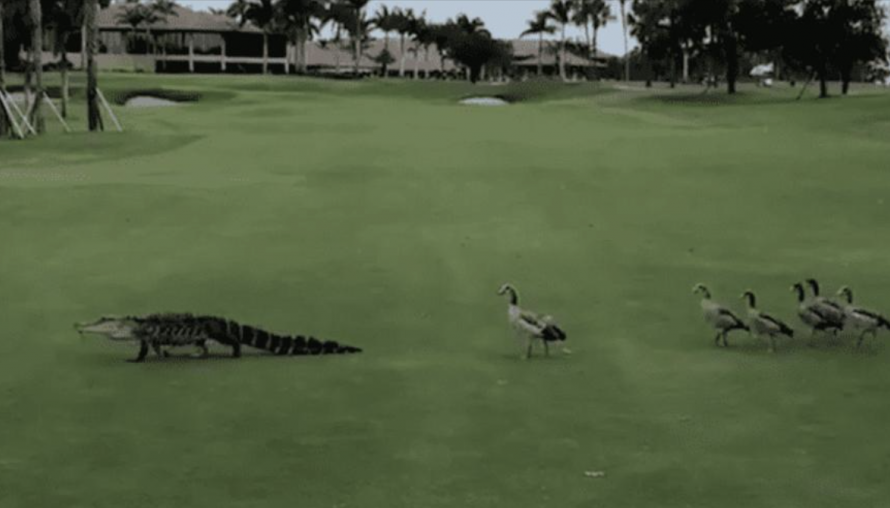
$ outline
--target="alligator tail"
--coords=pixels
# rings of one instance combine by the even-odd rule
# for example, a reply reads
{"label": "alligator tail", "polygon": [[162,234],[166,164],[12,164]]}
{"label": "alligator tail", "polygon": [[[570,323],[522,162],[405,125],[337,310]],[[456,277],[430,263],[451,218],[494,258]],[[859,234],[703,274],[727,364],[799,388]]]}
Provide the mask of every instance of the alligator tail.
{"label": "alligator tail", "polygon": [[238,351],[240,345],[248,346],[268,351],[278,355],[312,355],[357,353],[363,351],[359,348],[339,343],[335,341],[320,340],[313,337],[280,335],[247,325],[240,324],[233,321],[226,321],[226,342]]}

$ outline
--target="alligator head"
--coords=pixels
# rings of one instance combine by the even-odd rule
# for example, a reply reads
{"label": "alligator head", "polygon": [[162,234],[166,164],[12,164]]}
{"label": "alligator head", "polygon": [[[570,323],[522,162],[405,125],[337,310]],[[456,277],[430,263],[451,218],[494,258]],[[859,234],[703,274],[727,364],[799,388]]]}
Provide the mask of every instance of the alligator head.
{"label": "alligator head", "polygon": [[104,316],[93,322],[83,323],[77,323],[73,326],[81,334],[92,334],[101,335],[113,340],[131,340],[135,339],[135,331],[139,324],[133,318],[123,317]]}

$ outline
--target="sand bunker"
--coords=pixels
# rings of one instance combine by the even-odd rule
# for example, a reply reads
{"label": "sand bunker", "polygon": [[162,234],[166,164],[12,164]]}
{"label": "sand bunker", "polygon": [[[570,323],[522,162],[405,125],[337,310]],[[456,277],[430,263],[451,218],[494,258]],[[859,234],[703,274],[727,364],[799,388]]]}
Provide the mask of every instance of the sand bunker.
{"label": "sand bunker", "polygon": [[141,108],[166,107],[177,106],[181,103],[165,99],[149,96],[136,96],[127,100],[125,104],[126,107]]}
{"label": "sand bunker", "polygon": [[498,97],[472,97],[460,101],[460,104],[466,105],[483,106],[506,106],[510,103]]}

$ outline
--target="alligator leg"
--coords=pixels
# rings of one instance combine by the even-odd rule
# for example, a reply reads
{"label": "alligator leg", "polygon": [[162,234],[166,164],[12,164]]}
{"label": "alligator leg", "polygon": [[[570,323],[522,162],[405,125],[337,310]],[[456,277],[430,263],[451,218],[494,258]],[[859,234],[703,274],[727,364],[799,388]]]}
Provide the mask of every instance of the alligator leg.
{"label": "alligator leg", "polygon": [[164,350],[159,343],[156,342],[152,342],[151,346],[157,356],[166,358],[170,356],[170,354],[168,350]]}
{"label": "alligator leg", "polygon": [[134,359],[127,360],[128,362],[135,363],[140,363],[144,361],[149,351],[149,346],[148,342],[144,340],[140,342],[140,348],[138,356]]}
{"label": "alligator leg", "polygon": [[195,345],[200,351],[193,357],[197,358],[204,359],[209,357],[209,352],[208,348],[206,344],[206,340],[200,340],[196,342],[195,341]]}

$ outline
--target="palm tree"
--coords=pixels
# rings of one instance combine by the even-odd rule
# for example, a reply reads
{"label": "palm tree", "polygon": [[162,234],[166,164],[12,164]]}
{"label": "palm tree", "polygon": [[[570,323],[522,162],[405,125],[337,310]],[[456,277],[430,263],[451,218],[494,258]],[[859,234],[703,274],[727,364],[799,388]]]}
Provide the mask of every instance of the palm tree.
{"label": "palm tree", "polygon": [[528,21],[528,28],[519,36],[522,37],[529,35],[538,35],[538,49],[537,76],[543,76],[543,60],[544,38],[544,34],[554,34],[555,28],[549,24],[551,18],[547,11],[538,11],[534,19]]}
{"label": "palm tree", "polygon": [[[576,0],[574,19],[572,20],[578,25],[584,27],[587,39],[588,57],[595,62],[597,53],[598,31],[613,19],[610,8],[606,0]],[[591,24],[593,29],[591,39],[590,28]]]}
{"label": "palm tree", "polygon": [[323,18],[323,4],[318,0],[279,0],[278,6],[281,23],[295,47],[296,66],[299,73],[307,72],[308,56],[308,42],[319,30],[319,26],[313,21],[317,18]]}
{"label": "palm tree", "polygon": [[367,30],[371,25],[365,16],[365,8],[370,0],[343,0],[345,5],[348,6],[351,12],[350,21],[347,27],[347,31],[349,31],[353,42],[354,60],[354,73],[358,76],[360,69],[360,60],[363,52],[362,49],[367,34]]}
{"label": "palm tree", "polygon": [[131,49],[135,51],[135,46],[138,29],[148,21],[149,17],[149,9],[143,5],[137,0],[128,0],[121,11],[117,14],[117,20],[119,23],[129,25],[132,31],[131,44]]}
{"label": "palm tree", "polygon": [[263,41],[263,51],[262,70],[263,74],[268,74],[269,35],[274,31],[276,18],[276,7],[272,0],[236,0],[229,8],[227,12],[230,16],[236,18],[242,27],[249,21],[262,31]]}
{"label": "palm tree", "polygon": [[[420,59],[419,58],[420,49],[423,48],[424,52],[424,61],[428,63],[429,51],[429,46],[434,42],[431,31],[426,20],[426,12],[424,11],[418,16],[413,16],[410,24],[409,31],[414,45],[413,49],[414,61],[413,79],[418,79],[419,75],[418,68]],[[425,66],[425,78],[428,77],[428,70]]]}
{"label": "palm tree", "polygon": [[403,11],[400,9],[396,9],[393,14],[395,29],[400,34],[400,58],[399,77],[404,77],[405,71],[405,62],[407,54],[405,48],[406,37],[411,33],[413,22],[414,24],[414,14],[412,9],[407,9]]}
{"label": "palm tree", "polygon": [[628,0],[618,0],[620,5],[623,37],[624,43],[624,54],[625,52],[624,61],[625,66],[624,73],[624,81],[629,83],[630,69],[630,59],[628,43],[627,24],[626,4]]}
{"label": "palm tree", "polygon": [[34,126],[38,133],[43,133],[45,129],[45,124],[41,112],[41,108],[43,92],[43,72],[42,65],[43,33],[42,6],[40,0],[29,0],[29,13],[31,28],[31,51],[32,55],[31,66],[34,78],[34,95],[30,110],[28,114],[30,123]]}
{"label": "palm tree", "polygon": [[84,23],[86,30],[87,79],[87,101],[88,125],[90,131],[96,131],[102,129],[102,122],[98,104],[97,68],[95,58],[98,48],[98,26],[97,22],[98,10],[98,0],[86,0],[84,16]]}
{"label": "palm tree", "polygon": [[335,50],[335,67],[338,73],[341,71],[341,49],[343,49],[343,33],[351,19],[351,8],[343,3],[337,2],[331,2],[327,7],[322,14],[322,24],[332,23],[333,27],[333,34],[330,42],[334,44]]}
{"label": "palm tree", "polygon": [[384,77],[388,76],[388,64],[391,58],[389,47],[389,33],[397,29],[396,20],[396,11],[400,10],[390,11],[386,5],[381,5],[371,22],[384,33],[384,48],[383,52],[389,57],[384,59],[381,53],[382,73]]}
{"label": "palm tree", "polygon": [[[176,0],[153,0],[149,7],[153,14],[153,22],[157,23],[166,24],[170,16],[178,16]],[[168,46],[164,43],[160,43],[162,56],[166,57],[166,47]],[[157,40],[152,39],[155,55],[157,52],[158,43]],[[166,58],[162,60],[162,67],[166,70]],[[149,36],[151,39],[150,28],[149,28]]]}
{"label": "palm tree", "polygon": [[71,35],[78,32],[82,22],[84,5],[82,0],[55,0],[44,4],[45,9],[44,16],[47,26],[51,28],[54,34],[54,53],[60,56],[59,65],[61,84],[61,115],[67,119],[67,114],[69,94],[69,78],[68,71],[70,66],[67,56],[67,43]]}
{"label": "palm tree", "polygon": [[566,27],[572,20],[572,10],[573,12],[572,0],[552,0],[549,12],[549,17],[560,25],[561,29],[560,51],[559,64],[559,73],[562,80],[567,80],[566,69],[565,65],[566,59]]}

